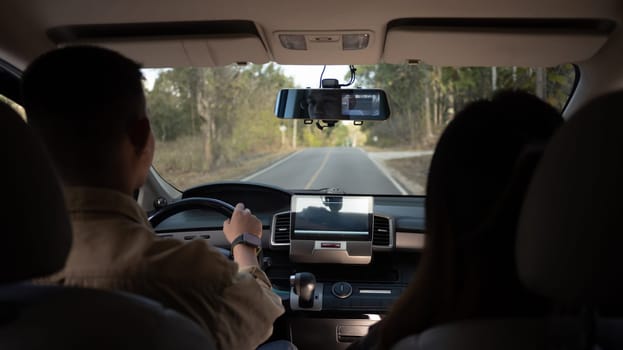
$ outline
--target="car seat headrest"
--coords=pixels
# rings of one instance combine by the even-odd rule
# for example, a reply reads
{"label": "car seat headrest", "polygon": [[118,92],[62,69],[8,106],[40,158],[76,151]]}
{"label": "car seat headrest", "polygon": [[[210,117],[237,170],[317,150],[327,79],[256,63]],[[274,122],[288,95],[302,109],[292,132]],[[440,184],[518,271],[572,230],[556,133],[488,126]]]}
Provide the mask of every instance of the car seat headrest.
{"label": "car seat headrest", "polygon": [[60,184],[44,149],[41,143],[33,134],[28,126],[13,109],[4,103],[0,103],[0,145],[3,168],[0,174],[0,182],[3,186],[3,195],[5,203],[0,210],[0,215],[2,242],[0,246],[0,284],[15,282],[43,276],[56,272],[63,267],[71,245],[71,228]]}
{"label": "car seat headrest", "polygon": [[564,303],[589,305],[612,304],[620,303],[623,290],[623,255],[620,250],[623,245],[623,159],[623,114],[620,110],[623,99],[623,91],[596,98],[580,109],[554,136],[545,151],[526,194],[519,223],[516,250],[519,275],[525,286],[534,291]]}

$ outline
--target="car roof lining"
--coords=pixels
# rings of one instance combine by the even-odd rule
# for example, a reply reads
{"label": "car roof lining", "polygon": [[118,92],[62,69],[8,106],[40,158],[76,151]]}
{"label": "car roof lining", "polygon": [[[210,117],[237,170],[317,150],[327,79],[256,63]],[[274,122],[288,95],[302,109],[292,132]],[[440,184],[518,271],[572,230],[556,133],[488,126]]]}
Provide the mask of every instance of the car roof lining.
{"label": "car roof lining", "polygon": [[[281,46],[278,37],[283,33],[307,35],[318,34],[339,36],[359,32],[354,30],[320,31],[275,31],[271,37],[262,38],[256,23],[248,20],[187,21],[183,22],[114,23],[57,26],[46,31],[47,37],[57,45],[90,44],[105,46],[118,51],[142,63],[147,67],[215,66],[245,62],[264,63],[272,60],[281,64],[322,64],[329,61],[335,64],[371,64],[381,62],[393,63],[418,62],[423,61],[430,64],[459,66],[492,65],[549,66],[564,63],[581,61],[594,55],[605,42],[616,26],[614,21],[607,19],[575,18],[399,18],[387,23],[385,37],[369,30],[358,30],[370,36],[370,46],[360,50],[343,50],[340,43],[328,44],[309,43],[306,50],[290,50]],[[471,43],[476,45],[477,50],[469,50]],[[559,45],[548,45],[555,41]]]}
{"label": "car roof lining", "polygon": [[[0,15],[0,51],[11,53],[11,63],[22,68],[37,55],[54,47],[61,41],[75,41],[70,32],[80,30],[107,29],[101,34],[110,37],[116,35],[133,38],[144,37],[185,35],[224,35],[243,32],[259,37],[269,59],[284,64],[344,64],[380,63],[390,49],[385,44],[386,30],[405,18],[427,25],[462,27],[476,23],[480,26],[494,27],[501,31],[504,25],[515,31],[526,26],[554,27],[573,21],[573,28],[592,26],[594,21],[608,20],[619,23],[623,17],[623,4],[618,0],[501,0],[493,2],[489,0],[423,0],[416,2],[400,0],[386,0],[380,7],[378,2],[318,0],[311,7],[287,0],[273,0],[270,5],[252,0],[175,0],[133,1],[112,4],[98,0],[58,0],[53,2],[42,0],[5,0],[5,10]],[[368,50],[332,52],[327,50],[310,51],[303,53],[283,49],[275,33],[286,32],[318,32],[369,31],[376,37]],[[245,47],[231,45],[235,50],[225,55],[231,57],[240,56],[235,62],[244,61]],[[112,25],[115,27],[81,27],[91,25]],[[488,59],[496,52],[481,55]]]}
{"label": "car roof lining", "polygon": [[[286,64],[348,64],[381,63],[392,50],[384,45],[388,26],[399,24],[396,20],[415,18],[421,25],[430,20],[442,25],[439,20],[445,19],[459,26],[458,17],[467,21],[489,19],[487,25],[501,27],[496,21],[503,20],[505,25],[517,26],[516,19],[532,27],[542,19],[567,21],[571,20],[606,20],[616,23],[616,28],[607,36],[605,44],[591,57],[575,62],[581,69],[583,77],[567,111],[573,111],[589,98],[605,91],[623,87],[623,68],[620,64],[620,53],[623,48],[623,2],[616,0],[420,0],[416,2],[405,0],[386,0],[382,3],[353,0],[317,0],[311,5],[289,0],[272,0],[268,6],[265,2],[253,0],[142,0],[111,3],[99,0],[5,0],[0,15],[0,56],[19,69],[24,69],[28,63],[40,54],[57,46],[48,36],[48,29],[79,25],[133,23],[228,21],[246,20],[254,24],[268,60]],[[373,33],[374,41],[368,50],[354,51],[344,55],[337,52],[329,55],[324,51],[302,53],[289,50],[282,50],[276,32],[315,32],[320,31],[337,32],[350,30],[364,30]],[[244,59],[246,48],[232,43],[223,46],[232,50],[226,56],[237,62]],[[482,66],[486,66],[488,61],[505,54],[501,49],[472,57]],[[540,67],[548,61],[550,52],[536,50],[531,62]],[[166,49],[156,47],[151,56],[161,56],[168,53]],[[475,40],[483,31],[466,38]],[[190,60],[181,54],[180,64]],[[444,43],[439,40],[432,44],[440,46]],[[412,42],[403,42],[401,46],[410,46]],[[588,40],[588,45],[595,46],[594,41]]]}

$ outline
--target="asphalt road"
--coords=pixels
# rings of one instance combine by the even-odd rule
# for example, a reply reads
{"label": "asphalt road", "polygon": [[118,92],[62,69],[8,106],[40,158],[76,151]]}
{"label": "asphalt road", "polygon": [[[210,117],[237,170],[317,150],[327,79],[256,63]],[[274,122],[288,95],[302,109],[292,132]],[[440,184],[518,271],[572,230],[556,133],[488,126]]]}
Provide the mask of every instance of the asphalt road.
{"label": "asphalt road", "polygon": [[317,189],[329,187],[339,188],[349,194],[406,194],[399,184],[395,182],[385,170],[371,159],[365,151],[357,148],[311,148],[300,151],[242,180],[275,185],[287,189]]}

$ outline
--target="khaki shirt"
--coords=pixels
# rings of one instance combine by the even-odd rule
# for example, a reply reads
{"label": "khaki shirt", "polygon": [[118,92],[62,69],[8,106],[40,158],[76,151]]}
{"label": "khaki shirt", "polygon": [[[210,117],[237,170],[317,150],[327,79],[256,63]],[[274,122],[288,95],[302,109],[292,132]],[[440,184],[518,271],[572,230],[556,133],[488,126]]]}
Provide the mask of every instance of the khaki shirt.
{"label": "khaki shirt", "polygon": [[219,347],[225,349],[254,349],[271,335],[273,323],[284,311],[280,298],[271,291],[271,283],[263,272],[257,267],[239,269],[237,264],[229,260],[202,240],[194,240],[187,243],[172,239],[160,239],[155,236],[144,212],[130,196],[114,191],[96,188],[68,187],[65,192],[73,228],[73,245],[64,269],[46,280],[64,285],[126,291],[148,297],[182,313],[194,320],[213,335]]}

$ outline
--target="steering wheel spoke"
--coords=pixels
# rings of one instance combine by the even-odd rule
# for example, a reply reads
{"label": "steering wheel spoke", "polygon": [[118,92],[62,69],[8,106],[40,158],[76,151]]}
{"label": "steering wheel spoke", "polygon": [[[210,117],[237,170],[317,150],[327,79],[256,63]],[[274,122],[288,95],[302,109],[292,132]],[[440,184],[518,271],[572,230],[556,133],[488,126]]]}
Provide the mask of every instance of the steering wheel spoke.
{"label": "steering wheel spoke", "polygon": [[[166,219],[178,213],[183,212],[188,210],[201,209],[209,210],[217,212],[230,219],[235,208],[227,202],[212,198],[196,197],[191,197],[174,202],[160,209],[149,217],[148,220],[152,226],[155,228]],[[231,260],[233,259],[232,252],[228,249],[213,246],[213,248],[220,252],[227,258]]]}
{"label": "steering wheel spoke", "polygon": [[148,219],[150,223],[154,228],[168,218],[174,215],[184,211],[196,209],[205,209],[214,211],[219,213],[226,217],[231,218],[235,207],[226,202],[212,198],[206,198],[194,197],[180,200],[172,203],[152,214]]}

